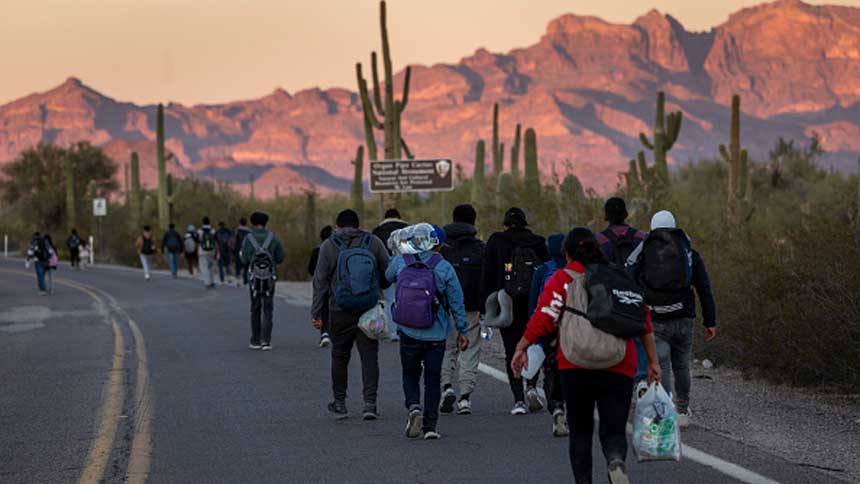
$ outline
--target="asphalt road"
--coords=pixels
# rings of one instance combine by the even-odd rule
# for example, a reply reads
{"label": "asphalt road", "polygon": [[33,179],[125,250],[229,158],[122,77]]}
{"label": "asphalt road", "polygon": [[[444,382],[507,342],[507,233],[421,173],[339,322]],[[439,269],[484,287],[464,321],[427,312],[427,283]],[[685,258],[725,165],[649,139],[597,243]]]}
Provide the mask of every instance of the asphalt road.
{"label": "asphalt road", "polygon": [[[405,421],[397,345],[386,343],[381,352],[380,420],[366,423],[355,417],[338,423],[324,409],[330,397],[328,352],[316,347],[318,334],[310,327],[307,308],[276,302],[272,353],[248,350],[248,297],[245,290],[228,287],[206,292],[200,282],[157,274],[147,283],[140,272],[104,267],[76,273],[61,267],[53,296],[37,296],[34,277],[20,262],[0,262],[0,482],[7,484],[97,482],[162,483],[371,483],[375,484],[573,482],[565,439],[552,439],[548,414],[509,417],[510,397],[506,384],[481,373],[472,416],[443,416],[438,427],[444,438],[436,442],[410,441],[402,436]],[[802,483],[833,482],[832,478],[696,427],[684,432],[684,443],[699,451],[677,463],[636,464],[632,454],[627,458],[633,483]],[[356,353],[350,380],[350,411],[360,411],[360,383]],[[595,441],[595,470],[605,467]],[[598,471],[595,483],[608,482]]]}

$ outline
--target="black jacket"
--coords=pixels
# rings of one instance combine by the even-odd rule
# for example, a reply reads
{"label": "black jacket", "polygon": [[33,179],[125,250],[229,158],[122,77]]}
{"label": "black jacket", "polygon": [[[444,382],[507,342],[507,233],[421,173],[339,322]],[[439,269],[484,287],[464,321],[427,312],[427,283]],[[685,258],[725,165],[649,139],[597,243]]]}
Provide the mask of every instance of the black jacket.
{"label": "black jacket", "polygon": [[[396,230],[407,227],[409,224],[402,220],[394,218],[387,219],[384,219],[377,227],[373,229],[372,233],[382,241],[383,244],[387,249],[389,236]],[[392,255],[391,251],[389,249],[389,254]]]}
{"label": "black jacket", "polygon": [[312,250],[312,252],[309,260],[308,269],[309,276],[313,276],[315,272],[319,257],[320,249],[319,245]]}
{"label": "black jacket", "polygon": [[[514,249],[518,247],[531,248],[542,262],[550,260],[545,238],[535,234],[526,228],[510,228],[502,232],[497,232],[492,235],[487,242],[482,273],[481,300],[485,301],[491,293],[500,289],[504,286],[504,267],[506,263],[511,263]],[[528,295],[513,299],[514,321],[520,323],[528,320]]]}
{"label": "black jacket", "polygon": [[[467,223],[455,222],[444,227],[447,239],[441,251],[442,255],[450,261],[447,256],[449,249],[459,243],[474,243],[479,245],[479,250],[485,254],[485,244],[481,240],[477,238],[477,230],[475,226]],[[464,281],[458,272],[458,276],[464,295],[465,310],[469,312],[480,311],[483,307],[483,301],[481,298],[481,275],[475,270],[468,273],[476,272],[475,276],[469,280]],[[477,263],[482,263],[482,259],[478,259]]]}
{"label": "black jacket", "polygon": [[[183,239],[181,235],[174,229],[169,229],[163,236],[161,245],[162,253],[180,253],[183,249]],[[173,247],[171,248],[171,244]]]}

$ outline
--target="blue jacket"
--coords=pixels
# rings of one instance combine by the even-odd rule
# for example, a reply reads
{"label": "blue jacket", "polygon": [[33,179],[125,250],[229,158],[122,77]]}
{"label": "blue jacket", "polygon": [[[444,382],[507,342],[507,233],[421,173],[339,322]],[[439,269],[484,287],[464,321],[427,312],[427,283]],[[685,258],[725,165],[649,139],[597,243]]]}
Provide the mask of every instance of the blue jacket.
{"label": "blue jacket", "polygon": [[550,255],[551,259],[537,268],[532,279],[530,289],[528,310],[529,318],[533,314],[537,306],[538,300],[543,290],[544,283],[558,268],[564,268],[567,264],[564,253],[563,245],[565,236],[564,234],[555,234],[547,237],[547,248]]}
{"label": "blue jacket", "polygon": [[[438,298],[444,302],[437,310],[433,326],[425,330],[410,328],[399,325],[398,329],[411,338],[424,341],[445,341],[454,328],[449,317],[453,316],[457,331],[464,336],[467,332],[468,325],[464,303],[464,296],[454,268],[449,262],[442,260],[435,267],[434,272]],[[386,271],[386,277],[391,283],[395,283],[399,274],[406,266],[402,255],[396,255],[390,262]],[[420,252],[416,257],[425,262],[436,252]]]}

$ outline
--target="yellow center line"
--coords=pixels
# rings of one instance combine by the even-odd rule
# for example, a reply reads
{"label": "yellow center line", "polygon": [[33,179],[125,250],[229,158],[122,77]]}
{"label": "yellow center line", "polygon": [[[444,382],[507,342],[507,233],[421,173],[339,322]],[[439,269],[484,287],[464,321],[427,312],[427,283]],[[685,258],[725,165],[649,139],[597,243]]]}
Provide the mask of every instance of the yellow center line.
{"label": "yellow center line", "polygon": [[126,484],[145,484],[149,473],[152,443],[151,438],[151,431],[153,400],[152,394],[149,390],[149,380],[148,361],[144,337],[136,322],[129,317],[128,322],[131,328],[135,341],[137,360],[137,373],[135,395],[135,400],[137,404],[136,419],[136,424],[126,476]]}

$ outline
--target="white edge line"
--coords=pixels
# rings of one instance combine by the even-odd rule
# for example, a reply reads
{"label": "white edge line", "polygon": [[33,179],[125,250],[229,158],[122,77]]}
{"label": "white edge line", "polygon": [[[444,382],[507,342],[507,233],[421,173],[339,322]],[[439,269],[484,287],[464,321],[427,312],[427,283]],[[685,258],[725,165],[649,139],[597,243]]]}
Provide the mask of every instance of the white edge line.
{"label": "white edge line", "polygon": [[[718,458],[688,445],[682,444],[682,451],[683,457],[702,465],[712,468],[724,474],[747,484],[780,484],[780,483],[737,465]],[[488,376],[507,384],[509,381],[506,373],[483,363],[479,363],[478,370]]]}

